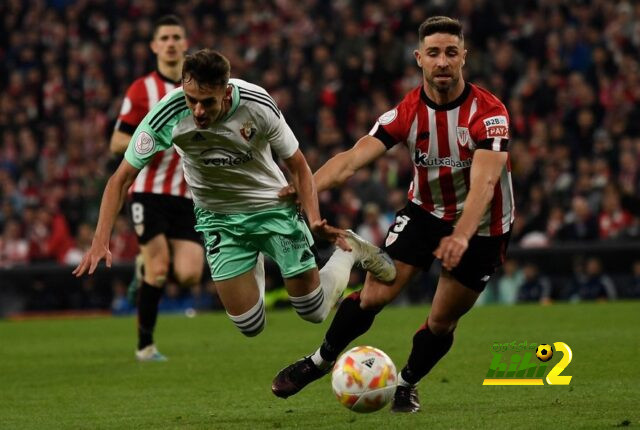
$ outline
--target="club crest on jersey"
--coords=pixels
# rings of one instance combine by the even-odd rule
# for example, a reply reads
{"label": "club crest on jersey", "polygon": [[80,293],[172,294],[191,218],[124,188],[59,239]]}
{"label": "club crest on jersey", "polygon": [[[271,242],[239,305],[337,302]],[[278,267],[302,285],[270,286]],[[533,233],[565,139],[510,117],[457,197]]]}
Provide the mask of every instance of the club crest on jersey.
{"label": "club crest on jersey", "polygon": [[458,142],[461,146],[465,146],[468,144],[469,140],[469,131],[467,127],[457,127],[457,136]]}
{"label": "club crest on jersey", "polygon": [[244,123],[243,124],[240,133],[245,140],[249,141],[253,138],[257,131],[257,130],[253,122],[254,121],[248,121]]}

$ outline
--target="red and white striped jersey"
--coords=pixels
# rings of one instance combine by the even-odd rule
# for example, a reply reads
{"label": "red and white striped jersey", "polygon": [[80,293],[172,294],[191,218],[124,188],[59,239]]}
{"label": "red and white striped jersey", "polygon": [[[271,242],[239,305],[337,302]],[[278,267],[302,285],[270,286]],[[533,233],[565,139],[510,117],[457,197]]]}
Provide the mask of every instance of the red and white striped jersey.
{"label": "red and white striped jersey", "polygon": [[[454,223],[461,215],[470,185],[470,169],[475,149],[485,149],[495,151],[507,151],[509,132],[509,117],[505,106],[491,93],[475,85],[467,83],[461,96],[452,102],[440,106],[429,99],[421,86],[412,91],[392,110],[381,115],[369,134],[381,140],[389,148],[402,141],[408,148],[414,163],[414,176],[408,192],[408,199],[438,218]],[[493,198],[479,225],[477,234],[483,236],[495,236],[509,232],[514,216],[514,202],[509,159],[495,188]]]}
{"label": "red and white striped jersey", "polygon": [[[157,72],[154,71],[134,81],[128,89],[116,124],[115,129],[131,135],[135,132],[135,129],[152,107],[170,91],[179,86],[180,82],[175,82]],[[190,192],[185,181],[182,164],[180,157],[172,146],[164,151],[157,153],[152,161],[141,170],[128,192],[134,192],[160,194],[165,194],[182,197],[191,198]]]}

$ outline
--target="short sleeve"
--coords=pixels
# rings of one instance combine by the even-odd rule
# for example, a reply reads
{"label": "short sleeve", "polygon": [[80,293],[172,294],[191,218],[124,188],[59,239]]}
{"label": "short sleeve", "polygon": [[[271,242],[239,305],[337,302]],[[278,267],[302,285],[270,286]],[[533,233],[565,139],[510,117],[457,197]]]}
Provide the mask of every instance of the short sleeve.
{"label": "short sleeve", "polygon": [[153,157],[156,153],[168,149],[172,144],[172,132],[175,125],[183,118],[189,114],[189,112],[181,89],[177,89],[170,93],[158,103],[154,107],[143,119],[135,130],[125,153],[125,159],[135,168],[142,169]]}
{"label": "short sleeve", "polygon": [[476,143],[476,149],[484,149],[496,151],[507,151],[509,139],[509,117],[505,107],[501,103],[490,105],[484,110],[479,110],[472,120],[469,126],[470,135]]}
{"label": "short sleeve", "polygon": [[132,135],[137,127],[141,122],[148,111],[148,98],[145,91],[144,86],[141,80],[137,80],[128,89],[122,104],[115,127],[115,130],[123,132]]}
{"label": "short sleeve", "polygon": [[266,134],[267,140],[274,151],[282,159],[286,159],[291,157],[297,150],[299,146],[297,139],[285,120],[282,114],[277,116],[269,110],[264,111],[266,124]]}
{"label": "short sleeve", "polygon": [[406,98],[393,109],[386,112],[380,116],[368,134],[379,139],[388,149],[401,142],[405,142],[409,133],[410,123],[410,110],[408,104],[407,98]]}

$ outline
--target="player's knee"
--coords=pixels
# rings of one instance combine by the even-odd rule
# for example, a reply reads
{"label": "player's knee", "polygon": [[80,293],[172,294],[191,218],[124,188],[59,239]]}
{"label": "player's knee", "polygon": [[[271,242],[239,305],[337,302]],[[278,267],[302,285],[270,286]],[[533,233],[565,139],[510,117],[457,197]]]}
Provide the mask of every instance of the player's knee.
{"label": "player's knee", "polygon": [[266,318],[264,302],[261,300],[248,311],[243,314],[236,316],[230,315],[228,314],[229,317],[240,331],[243,334],[248,337],[254,337],[264,330],[266,323]]}
{"label": "player's knee", "polygon": [[457,321],[452,321],[444,319],[434,318],[430,316],[428,321],[428,325],[429,329],[434,335],[439,336],[448,334],[453,332],[457,325]]}
{"label": "player's knee", "polygon": [[169,269],[168,264],[164,265],[156,262],[149,264],[145,264],[144,274],[145,280],[148,280],[156,286],[162,286],[167,281]]}
{"label": "player's knee", "polygon": [[178,272],[174,273],[174,276],[179,285],[183,287],[190,287],[197,284],[201,278],[201,273],[193,271],[191,272]]}

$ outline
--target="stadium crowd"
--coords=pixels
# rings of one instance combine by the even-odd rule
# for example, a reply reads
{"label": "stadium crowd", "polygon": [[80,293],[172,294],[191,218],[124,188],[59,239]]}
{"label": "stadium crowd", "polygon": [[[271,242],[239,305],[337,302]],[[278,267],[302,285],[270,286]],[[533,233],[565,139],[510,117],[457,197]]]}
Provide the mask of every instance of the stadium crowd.
{"label": "stadium crowd", "polygon": [[[0,72],[0,268],[46,260],[75,265],[90,244],[102,190],[113,165],[108,142],[127,85],[153,68],[153,57],[148,47],[153,20],[164,13],[175,13],[185,21],[191,50],[210,46],[223,52],[233,64],[232,75],[260,84],[272,94],[299,140],[313,171],[334,154],[349,147],[407,92],[422,81],[413,56],[419,23],[432,14],[447,14],[463,21],[467,38],[466,79],[490,90],[505,103],[511,115],[511,163],[517,210],[511,245],[538,247],[566,241],[640,241],[640,3],[621,1],[539,0],[506,2],[497,0],[371,1],[270,0],[189,0],[164,9],[153,0],[8,0],[1,3]],[[345,188],[320,194],[322,212],[332,224],[351,229],[380,245],[397,209],[404,205],[405,191],[413,175],[411,158],[399,144],[370,169],[362,169]],[[124,215],[118,221],[112,243],[114,262],[132,261],[137,252],[136,239]],[[534,299],[545,300],[542,292]]]}

